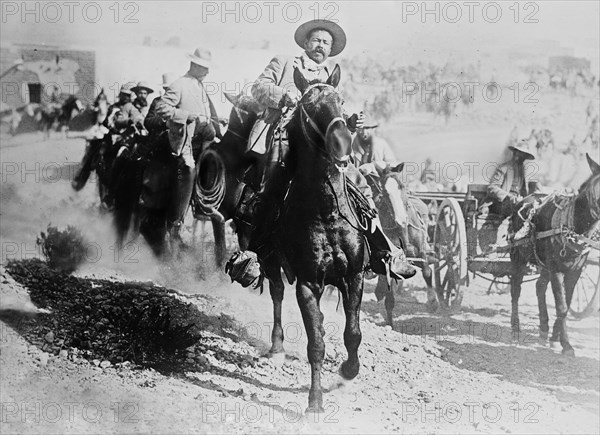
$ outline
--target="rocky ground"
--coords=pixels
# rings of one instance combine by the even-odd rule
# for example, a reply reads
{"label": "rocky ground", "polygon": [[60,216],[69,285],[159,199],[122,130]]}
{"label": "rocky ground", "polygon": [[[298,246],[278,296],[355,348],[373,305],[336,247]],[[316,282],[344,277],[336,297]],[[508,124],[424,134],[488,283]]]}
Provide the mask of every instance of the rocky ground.
{"label": "rocky ground", "polygon": [[[373,295],[374,282],[367,281],[362,309],[361,372],[353,382],[342,381],[337,372],[346,355],[342,337],[344,317],[336,293],[326,295],[322,301],[327,347],[323,371],[325,414],[305,415],[310,377],[306,354],[306,337],[292,287],[287,289],[283,309],[286,357],[276,360],[264,357],[269,345],[272,320],[270,296],[229,283],[221,274],[209,274],[212,259],[210,239],[197,238],[195,252],[176,264],[159,264],[140,239],[131,243],[120,253],[113,248],[109,217],[97,211],[95,186],[92,182],[81,193],[73,194],[68,183],[72,168],[83,152],[83,142],[56,136],[45,142],[38,135],[2,141],[1,219],[2,255],[0,313],[0,392],[2,433],[184,433],[196,432],[307,433],[500,433],[593,433],[599,431],[600,391],[600,328],[598,315],[581,320],[569,319],[570,337],[577,357],[565,357],[537,340],[537,305],[532,284],[526,284],[521,300],[522,333],[518,341],[511,340],[509,295],[487,292],[487,282],[476,279],[466,291],[461,311],[428,313],[422,278],[413,278],[404,292],[398,293],[393,327],[385,326],[383,305]],[[132,333],[149,334],[144,325],[156,325],[152,317],[128,324],[153,298],[170,298],[198,309],[198,340],[192,346],[163,353]],[[43,259],[34,240],[49,225],[80,227],[89,244],[87,261],[71,278],[49,271],[35,259]],[[449,151],[471,136],[467,128],[460,134],[453,130]],[[125,345],[137,342],[137,353]],[[553,305],[549,291],[550,313],[553,322]],[[489,138],[499,128],[490,127]]]}

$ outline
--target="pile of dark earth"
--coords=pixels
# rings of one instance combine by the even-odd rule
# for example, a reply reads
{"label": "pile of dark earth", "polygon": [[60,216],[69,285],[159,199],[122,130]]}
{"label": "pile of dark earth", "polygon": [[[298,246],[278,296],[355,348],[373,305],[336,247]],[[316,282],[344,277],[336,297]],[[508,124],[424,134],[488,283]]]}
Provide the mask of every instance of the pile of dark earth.
{"label": "pile of dark earth", "polygon": [[154,367],[160,371],[184,371],[191,366],[208,365],[205,355],[222,356],[225,362],[242,366],[253,365],[257,359],[247,354],[252,348],[246,343],[236,343],[245,348],[242,352],[228,352],[224,355],[219,355],[220,341],[228,341],[232,344],[231,340],[213,333],[230,331],[229,335],[234,342],[238,340],[238,328],[233,319],[226,315],[210,316],[198,310],[198,303],[172,290],[146,283],[132,282],[117,282],[108,280],[79,278],[54,270],[38,259],[9,261],[6,268],[15,281],[28,288],[32,302],[38,307],[50,311],[30,318],[19,317],[16,329],[27,340],[42,350],[56,355],[83,358],[98,365],[129,364]]}

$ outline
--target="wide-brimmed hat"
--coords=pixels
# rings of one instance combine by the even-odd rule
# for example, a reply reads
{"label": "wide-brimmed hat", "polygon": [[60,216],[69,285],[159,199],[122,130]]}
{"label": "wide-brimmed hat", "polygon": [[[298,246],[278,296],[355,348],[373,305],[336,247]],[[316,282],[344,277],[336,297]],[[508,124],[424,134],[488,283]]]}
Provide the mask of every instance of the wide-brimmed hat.
{"label": "wide-brimmed hat", "polygon": [[362,127],[360,128],[365,129],[372,129],[377,128],[379,124],[375,121],[370,119],[365,119]]}
{"label": "wide-brimmed hat", "polygon": [[132,91],[136,93],[140,91],[141,90],[145,90],[150,94],[154,92],[154,90],[150,87],[148,82],[144,81],[140,81],[136,86],[131,89]]}
{"label": "wide-brimmed hat", "polygon": [[529,151],[529,148],[527,140],[523,139],[516,145],[510,145],[508,148],[512,150],[514,152],[520,152],[524,154],[526,159],[534,160],[535,156]]}
{"label": "wide-brimmed hat", "polygon": [[163,87],[167,87],[177,79],[177,77],[176,73],[172,72],[169,72],[162,74],[162,82],[161,86]]}
{"label": "wide-brimmed hat", "polygon": [[332,43],[330,55],[332,57],[342,52],[346,44],[346,34],[340,26],[332,21],[319,19],[321,20],[311,20],[299,26],[294,35],[295,42],[302,48],[304,48],[304,43],[312,31],[317,30],[324,30],[328,32],[332,35]]}
{"label": "wide-brimmed hat", "polygon": [[135,88],[135,83],[131,82],[129,82],[122,85],[119,92],[124,94],[133,95],[135,94],[133,90],[134,86]]}
{"label": "wide-brimmed hat", "polygon": [[193,54],[188,54],[188,58],[194,63],[203,67],[210,68],[212,61],[212,56],[210,50],[200,48],[196,48]]}

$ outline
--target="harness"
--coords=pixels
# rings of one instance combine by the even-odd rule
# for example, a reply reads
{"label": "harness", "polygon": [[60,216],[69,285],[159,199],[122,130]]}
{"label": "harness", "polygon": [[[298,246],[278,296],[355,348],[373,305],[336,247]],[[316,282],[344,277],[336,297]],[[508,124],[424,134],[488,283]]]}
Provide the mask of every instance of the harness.
{"label": "harness", "polygon": [[[300,123],[303,133],[309,144],[314,150],[323,154],[328,161],[335,164],[335,165],[340,172],[346,172],[348,163],[350,156],[348,155],[341,159],[335,157],[323,147],[319,147],[309,134],[307,127],[310,126],[324,142],[332,127],[338,122],[342,122],[345,126],[347,125],[345,120],[342,116],[335,117],[328,123],[324,134],[314,120],[310,116],[301,102],[299,105],[301,110]],[[313,89],[318,88],[330,89],[335,90],[335,88],[331,85],[323,83],[315,83],[308,86],[304,92],[303,96]],[[337,164],[342,162],[343,166]]]}
{"label": "harness", "polygon": [[[586,254],[592,249],[600,250],[600,221],[596,222],[588,232],[584,235],[576,233],[573,228],[574,224],[574,214],[575,201],[578,195],[572,194],[568,195],[555,192],[544,199],[539,206],[534,209],[538,209],[551,202],[555,209],[551,219],[551,223],[552,229],[539,232],[535,232],[535,225],[532,225],[531,237],[511,243],[513,248],[530,243],[537,263],[544,268],[548,268],[540,258],[538,252],[537,245],[537,241],[549,238],[554,238],[561,248],[559,252],[560,257],[565,257],[568,250],[579,256]],[[517,214],[523,219],[520,213]]]}
{"label": "harness", "polygon": [[[342,177],[342,186],[343,194],[349,204],[355,204],[349,206],[354,219],[355,223],[342,213],[338,196],[329,175],[327,175],[327,183],[331,189],[336,202],[336,207],[339,214],[350,226],[358,231],[364,232],[369,229],[369,223],[365,217],[374,218],[377,213],[372,209],[368,201],[360,191],[356,185],[344,175]],[[350,159],[349,155],[340,159],[334,156],[324,147],[320,147],[318,143],[313,139],[309,133],[309,128],[316,132],[319,138],[324,142],[333,126],[338,122],[342,122],[345,127],[347,125],[345,119],[340,116],[334,117],[328,124],[324,133],[308,113],[302,103],[299,104],[301,112],[300,123],[303,134],[309,145],[313,150],[322,154],[327,161],[335,165],[339,172],[343,173],[347,172]],[[303,93],[303,97],[315,88],[336,90],[333,86],[325,83],[315,83],[308,86]]]}

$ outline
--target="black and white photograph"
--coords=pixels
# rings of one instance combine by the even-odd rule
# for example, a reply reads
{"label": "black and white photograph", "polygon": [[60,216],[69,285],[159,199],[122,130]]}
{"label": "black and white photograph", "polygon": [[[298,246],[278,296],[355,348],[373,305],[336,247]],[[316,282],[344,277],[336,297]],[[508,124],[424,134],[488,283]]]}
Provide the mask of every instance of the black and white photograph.
{"label": "black and white photograph", "polygon": [[600,432],[600,4],[599,0],[399,1],[116,1],[0,1],[0,434],[513,434],[591,434]]}

